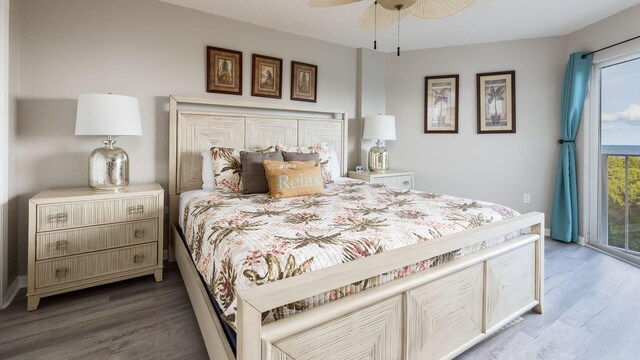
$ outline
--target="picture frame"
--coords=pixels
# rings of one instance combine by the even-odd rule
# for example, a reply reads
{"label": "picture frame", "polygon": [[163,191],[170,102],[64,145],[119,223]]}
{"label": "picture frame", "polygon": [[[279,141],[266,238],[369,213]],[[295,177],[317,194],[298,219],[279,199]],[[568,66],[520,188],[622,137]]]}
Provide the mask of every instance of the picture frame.
{"label": "picture frame", "polygon": [[283,60],[280,58],[271,57],[257,54],[252,54],[252,88],[251,95],[261,97],[275,98],[282,99],[282,66]]}
{"label": "picture frame", "polygon": [[424,133],[434,134],[441,133],[458,133],[458,111],[459,85],[459,74],[452,75],[425,76],[425,105],[424,128]]}
{"label": "picture frame", "polygon": [[516,133],[516,82],[515,71],[502,71],[500,72],[481,73],[477,74],[477,134],[498,133]]}
{"label": "picture frame", "polygon": [[291,100],[311,102],[317,102],[317,77],[318,69],[317,65],[309,64],[295,61],[291,61]]}
{"label": "picture frame", "polygon": [[242,52],[233,50],[220,48],[211,46],[207,46],[207,71],[207,80],[206,91],[210,93],[218,93],[234,95],[242,95]]}

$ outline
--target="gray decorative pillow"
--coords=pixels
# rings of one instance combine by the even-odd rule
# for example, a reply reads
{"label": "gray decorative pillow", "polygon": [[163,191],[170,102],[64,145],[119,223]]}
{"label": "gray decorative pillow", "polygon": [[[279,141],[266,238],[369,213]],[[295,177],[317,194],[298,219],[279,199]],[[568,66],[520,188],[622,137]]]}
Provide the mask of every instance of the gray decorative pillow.
{"label": "gray decorative pillow", "polygon": [[284,159],[284,161],[308,161],[312,160],[316,162],[317,165],[320,161],[320,155],[317,153],[310,153],[294,152],[282,151],[282,155]]}
{"label": "gray decorative pillow", "polygon": [[263,164],[263,160],[283,161],[283,155],[280,151],[264,153],[240,151],[240,154],[242,170],[242,182],[243,188],[242,192],[245,194],[260,193],[268,193],[269,189]]}

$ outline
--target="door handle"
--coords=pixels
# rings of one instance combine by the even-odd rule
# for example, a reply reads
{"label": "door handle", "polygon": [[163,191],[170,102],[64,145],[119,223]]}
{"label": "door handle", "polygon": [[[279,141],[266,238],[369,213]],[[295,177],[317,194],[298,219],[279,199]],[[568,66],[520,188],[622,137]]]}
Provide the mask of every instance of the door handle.
{"label": "door handle", "polygon": [[59,268],[55,270],[55,277],[59,279],[65,278],[67,276],[68,272],[68,268],[64,267],[66,268]]}
{"label": "door handle", "polygon": [[56,250],[66,249],[68,245],[68,241],[66,240],[58,240],[60,241],[56,241],[55,246]]}
{"label": "door handle", "polygon": [[144,206],[142,205],[139,205],[135,206],[130,206],[128,209],[128,213],[131,214],[136,214],[143,213],[144,211]]}
{"label": "door handle", "polygon": [[68,220],[68,214],[66,213],[56,213],[58,214],[51,215],[49,218],[50,222],[63,222]]}

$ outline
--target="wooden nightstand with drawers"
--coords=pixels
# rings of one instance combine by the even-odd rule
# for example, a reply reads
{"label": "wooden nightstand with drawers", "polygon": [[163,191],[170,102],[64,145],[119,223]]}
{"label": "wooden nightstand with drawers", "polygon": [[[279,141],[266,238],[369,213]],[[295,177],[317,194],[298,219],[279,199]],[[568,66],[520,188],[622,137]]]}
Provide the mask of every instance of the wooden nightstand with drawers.
{"label": "wooden nightstand with drawers", "polygon": [[122,192],[96,192],[89,188],[74,188],[43,191],[29,201],[28,288],[28,311],[36,310],[41,298],[80,289],[145,275],[153,274],[156,281],[162,281],[163,257],[163,239],[164,191],[159,184],[132,185]]}
{"label": "wooden nightstand with drawers", "polygon": [[395,170],[388,170],[386,171],[375,172],[367,171],[362,172],[350,171],[348,173],[348,177],[351,178],[373,183],[379,183],[395,187],[407,189],[414,189],[414,173],[409,171]]}

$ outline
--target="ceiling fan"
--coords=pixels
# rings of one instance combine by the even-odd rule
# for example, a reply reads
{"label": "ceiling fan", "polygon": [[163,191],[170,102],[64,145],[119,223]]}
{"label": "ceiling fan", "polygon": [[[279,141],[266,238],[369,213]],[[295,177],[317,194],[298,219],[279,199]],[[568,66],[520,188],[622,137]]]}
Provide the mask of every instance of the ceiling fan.
{"label": "ceiling fan", "polygon": [[[410,14],[417,17],[427,19],[436,19],[450,16],[459,12],[472,4],[476,0],[376,0],[364,11],[359,20],[359,25],[362,29],[375,31],[379,28],[384,28],[397,22],[399,31],[399,21]],[[308,4],[313,7],[329,7],[345,5],[365,0],[309,0]],[[374,37],[374,50],[377,46],[377,42]],[[398,47],[398,57],[399,55],[399,45]]]}

